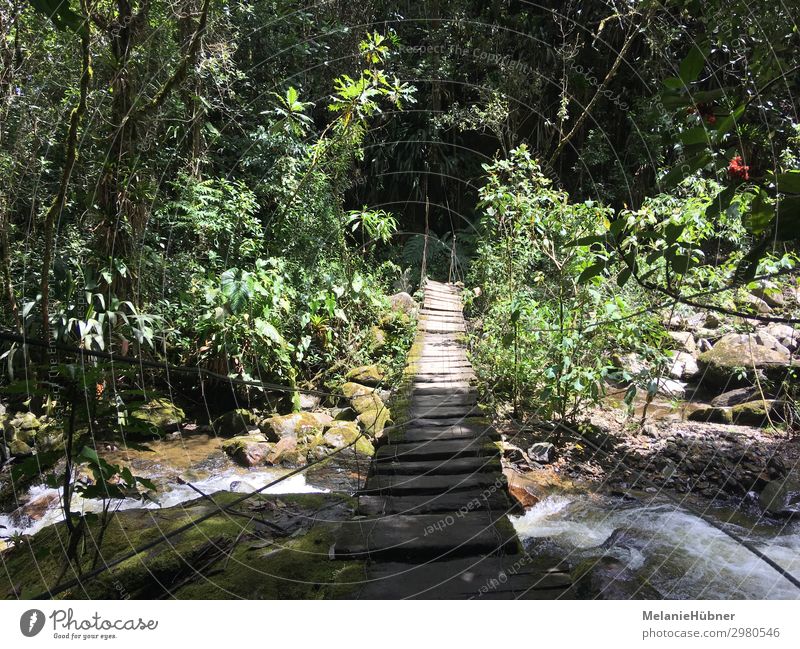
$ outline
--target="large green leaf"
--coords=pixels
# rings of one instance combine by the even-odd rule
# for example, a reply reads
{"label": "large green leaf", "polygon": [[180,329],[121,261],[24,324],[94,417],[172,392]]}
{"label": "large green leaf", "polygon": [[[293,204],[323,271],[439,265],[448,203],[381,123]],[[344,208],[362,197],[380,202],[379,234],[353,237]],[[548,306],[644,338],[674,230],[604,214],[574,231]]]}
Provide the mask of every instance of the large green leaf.
{"label": "large green leaf", "polygon": [[689,52],[680,65],[679,73],[681,81],[687,85],[697,79],[705,64],[708,49],[706,45],[702,44],[694,44],[691,48]]}

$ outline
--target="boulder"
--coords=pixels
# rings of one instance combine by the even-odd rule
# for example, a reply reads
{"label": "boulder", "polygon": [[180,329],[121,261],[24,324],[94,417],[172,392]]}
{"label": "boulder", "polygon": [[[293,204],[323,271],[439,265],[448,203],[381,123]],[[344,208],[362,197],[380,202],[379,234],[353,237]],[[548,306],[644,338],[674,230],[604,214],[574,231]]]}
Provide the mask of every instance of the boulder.
{"label": "boulder", "polygon": [[533,444],[528,450],[527,452],[530,459],[541,464],[547,464],[552,462],[555,457],[555,446],[551,443],[543,442],[539,442]]}
{"label": "boulder", "polygon": [[711,406],[718,407],[730,407],[753,400],[758,391],[755,386],[749,386],[728,391],[717,396],[710,401]]}
{"label": "boulder", "polygon": [[797,351],[800,343],[800,332],[786,324],[778,323],[771,323],[766,328],[766,332],[776,338],[778,342],[791,351]]}
{"label": "boulder", "polygon": [[214,431],[218,436],[227,437],[231,437],[248,434],[250,431],[258,426],[258,418],[252,411],[241,408],[227,412],[215,419],[212,423],[212,427]]}
{"label": "boulder", "polygon": [[657,393],[671,399],[684,399],[686,396],[686,383],[680,380],[665,378],[661,378],[657,380]]}
{"label": "boulder", "polygon": [[785,405],[784,401],[758,399],[733,406],[731,410],[733,424],[752,426],[757,427],[768,426],[771,419],[774,424],[783,421],[783,412]]}
{"label": "boulder", "polygon": [[692,333],[687,331],[671,331],[667,333],[672,340],[673,346],[674,349],[691,354],[695,353],[696,349],[696,345],[694,337]]}
{"label": "boulder", "polygon": [[251,467],[263,464],[272,447],[264,435],[260,434],[253,435],[244,435],[235,437],[224,442],[221,447],[223,451],[235,461],[245,467]]}
{"label": "boulder", "polygon": [[363,428],[366,435],[375,438],[379,438],[383,436],[385,426],[390,419],[391,414],[388,408],[384,407],[383,408],[368,410],[358,415],[356,419]]}
{"label": "boulder", "polygon": [[690,353],[683,351],[675,351],[670,361],[669,372],[672,377],[676,379],[690,379],[696,376],[699,372],[699,368],[694,356]]}
{"label": "boulder", "polygon": [[772,514],[784,516],[787,515],[795,515],[800,513],[800,482],[788,478],[769,481],[759,495],[759,502],[764,510]]}
{"label": "boulder", "polygon": [[288,437],[298,440],[320,433],[324,427],[332,421],[332,417],[324,413],[314,413],[303,412],[284,415],[275,415],[260,422],[261,431],[269,441],[276,442]]}
{"label": "boulder", "polygon": [[741,304],[762,315],[766,315],[771,314],[773,310],[765,300],[751,293],[747,293],[740,301]]}
{"label": "boulder", "polygon": [[713,312],[709,312],[705,318],[704,324],[704,328],[711,329],[715,329],[719,327],[722,323],[719,316]]}
{"label": "boulder", "polygon": [[785,300],[780,288],[760,286],[751,291],[752,295],[762,300],[771,307],[778,308],[785,306]]}
{"label": "boulder", "polygon": [[353,447],[354,453],[371,457],[374,453],[374,447],[368,438],[362,435],[356,423],[344,421],[335,421],[327,430],[323,436],[324,443],[332,449],[338,449],[353,443],[355,439]]}
{"label": "boulder", "polygon": [[368,394],[354,397],[350,400],[352,407],[358,415],[371,410],[377,410],[385,408],[383,400],[375,392]]}
{"label": "boulder", "polygon": [[612,362],[614,366],[622,370],[631,376],[636,376],[645,373],[648,369],[647,364],[641,356],[635,353],[628,353],[626,354],[616,354],[612,355]]}
{"label": "boulder", "polygon": [[[61,423],[46,416],[38,417],[30,412],[20,412],[4,421],[2,433],[3,437],[7,443],[12,455],[27,455],[33,447],[40,451],[46,451],[57,450],[63,446],[64,434]],[[13,441],[19,443],[12,447],[18,451],[11,450]]]}
{"label": "boulder", "polygon": [[763,372],[772,378],[783,375],[790,363],[790,352],[785,346],[781,345],[775,337],[765,332],[760,333],[742,334],[731,333],[724,336],[708,351],[699,355],[698,364],[703,375],[701,381],[715,387],[724,387],[729,384],[738,385],[753,383],[754,370]]}
{"label": "boulder", "polygon": [[307,464],[305,453],[300,451],[296,437],[290,436],[285,436],[272,446],[265,458],[266,463],[272,465],[283,464],[288,465],[301,466]]}
{"label": "boulder", "polygon": [[688,420],[698,422],[711,423],[728,424],[732,423],[732,417],[731,408],[726,407],[702,406],[692,411],[688,416]]}
{"label": "boulder", "polygon": [[33,444],[37,432],[42,425],[38,417],[30,412],[19,412],[12,417],[6,419],[3,423],[3,437],[9,442],[18,439],[29,445]]}
{"label": "boulder", "polygon": [[367,343],[370,350],[374,352],[383,348],[386,343],[386,334],[383,329],[375,325],[373,325],[370,329]]}
{"label": "boulder", "polygon": [[369,386],[375,386],[383,382],[385,375],[378,365],[372,364],[351,369],[346,375],[346,380]]}
{"label": "boulder", "polygon": [[352,382],[347,382],[341,387],[342,394],[348,399],[352,399],[356,397],[370,394],[374,392],[374,388]]}
{"label": "boulder", "polygon": [[180,423],[185,418],[185,414],[183,410],[167,399],[157,398],[146,403],[132,413],[132,418],[146,425],[147,427],[162,431],[174,430]]}
{"label": "boulder", "polygon": [[301,409],[310,411],[315,409],[319,407],[321,402],[321,397],[315,394],[301,393],[298,396],[299,404]]}
{"label": "boulder", "polygon": [[399,311],[408,315],[412,315],[416,313],[418,309],[418,303],[406,292],[399,292],[389,297],[389,300],[392,310]]}
{"label": "boulder", "polygon": [[14,439],[9,442],[8,446],[9,452],[12,457],[26,456],[32,454],[33,450],[31,446],[19,439]]}

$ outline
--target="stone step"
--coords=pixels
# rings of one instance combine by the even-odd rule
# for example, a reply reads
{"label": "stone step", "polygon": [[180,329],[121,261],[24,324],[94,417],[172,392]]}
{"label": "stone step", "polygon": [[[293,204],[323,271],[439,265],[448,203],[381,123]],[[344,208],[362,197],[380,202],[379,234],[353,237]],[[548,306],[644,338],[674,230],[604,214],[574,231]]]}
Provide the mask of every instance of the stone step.
{"label": "stone step", "polygon": [[450,517],[440,514],[404,516],[400,515],[352,520],[343,524],[335,542],[333,552],[336,559],[412,559],[417,562],[429,559],[443,560],[458,557],[497,554],[517,554],[521,550],[512,526],[507,519],[493,521],[480,511],[459,517],[454,511]]}
{"label": "stone step", "polygon": [[359,496],[357,511],[358,515],[376,516],[396,514],[413,515],[451,512],[455,511],[462,512],[483,511],[488,510],[505,514],[521,514],[519,506],[508,498],[500,486],[495,489],[491,488],[477,489],[433,495],[395,496],[388,495],[366,496]]}
{"label": "stone step", "polygon": [[569,573],[560,569],[549,569],[532,561],[526,564],[508,557],[487,556],[442,561],[413,563],[387,562],[376,564],[370,572],[370,580],[359,593],[359,598],[368,599],[550,599],[564,593],[572,584]]}
{"label": "stone step", "polygon": [[442,460],[375,462],[373,470],[374,474],[387,475],[447,475],[492,472],[501,472],[502,468],[498,457],[465,457],[461,458],[447,458]]}
{"label": "stone step", "polygon": [[432,495],[477,489],[496,488],[498,484],[505,484],[505,477],[501,474],[497,476],[485,474],[474,474],[470,473],[444,476],[402,476],[376,475],[368,478],[366,486],[361,490],[360,495],[387,495],[402,496],[426,494]]}
{"label": "stone step", "polygon": [[500,452],[496,445],[484,438],[478,437],[474,438],[436,441],[418,443],[389,443],[378,448],[375,455],[376,462],[391,461],[410,461],[437,460],[469,456],[489,457],[499,456]]}

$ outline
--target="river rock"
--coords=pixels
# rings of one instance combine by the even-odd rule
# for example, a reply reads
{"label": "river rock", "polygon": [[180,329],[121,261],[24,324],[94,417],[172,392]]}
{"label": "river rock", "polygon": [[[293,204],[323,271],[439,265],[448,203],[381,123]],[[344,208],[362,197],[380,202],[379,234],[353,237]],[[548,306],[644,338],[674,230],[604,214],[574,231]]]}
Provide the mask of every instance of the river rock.
{"label": "river rock", "polygon": [[783,421],[783,411],[785,406],[785,402],[776,400],[766,400],[758,399],[733,406],[731,410],[732,420],[734,424],[758,427],[769,426],[770,418],[774,424]]}
{"label": "river rock", "polygon": [[390,307],[395,311],[399,311],[408,315],[412,315],[416,313],[418,309],[418,303],[406,292],[399,292],[389,297]]}
{"label": "river rock", "polygon": [[158,398],[150,401],[133,411],[132,418],[137,420],[148,427],[159,431],[164,432],[176,429],[180,423],[185,418],[185,414],[183,410],[167,399]]}
{"label": "river rock", "polygon": [[368,348],[373,352],[380,350],[385,346],[387,338],[385,331],[376,325],[373,325],[370,329],[367,341]]}
{"label": "river rock", "polygon": [[752,290],[751,294],[762,300],[771,307],[778,308],[785,306],[785,299],[780,289],[766,287],[762,285]]}
{"label": "river rock", "polygon": [[247,467],[257,466],[264,462],[268,454],[272,449],[272,444],[270,444],[265,436],[260,434],[238,436],[223,442],[222,449],[229,457],[241,465]]}
{"label": "river rock", "polygon": [[759,502],[764,509],[772,514],[784,516],[785,515],[795,515],[800,513],[800,481],[789,479],[780,479],[769,482],[764,488],[759,495]]}
{"label": "river rock", "polygon": [[739,388],[725,392],[715,397],[710,402],[711,406],[718,407],[729,407],[750,401],[751,402],[759,390],[754,386],[746,386],[748,387]]}
{"label": "river rock", "polygon": [[334,421],[326,431],[323,436],[323,440],[330,448],[337,449],[351,444],[356,440],[352,448],[355,453],[361,455],[371,457],[374,453],[374,447],[368,438],[361,435],[358,425],[354,422],[344,421]]}
{"label": "river rock", "polygon": [[42,519],[47,512],[52,508],[58,505],[60,497],[58,492],[48,492],[32,499],[19,507],[10,514],[10,520],[18,527],[28,527],[34,522]]}
{"label": "river rock", "polygon": [[326,413],[317,413],[301,412],[284,415],[276,415],[266,419],[260,423],[261,432],[266,436],[269,441],[276,442],[288,437],[300,440],[306,437],[322,432],[323,428],[333,420],[331,416]]}
{"label": "river rock", "polygon": [[766,332],[774,337],[784,346],[791,351],[797,351],[800,343],[800,332],[786,324],[780,323],[771,323],[766,328]]}
{"label": "river rock", "polygon": [[383,382],[385,377],[384,373],[378,365],[372,364],[351,369],[346,375],[346,380],[369,386],[375,386]]}
{"label": "river rock", "polygon": [[527,452],[530,459],[541,464],[547,464],[552,462],[555,457],[555,446],[551,443],[543,442],[539,442],[533,444],[528,450]]}
{"label": "river rock", "polygon": [[371,410],[384,409],[384,402],[376,392],[372,392],[372,393],[354,397],[350,400],[352,407],[358,415]]}
{"label": "river rock", "polygon": [[348,382],[342,385],[341,391],[345,398],[350,399],[370,394],[374,392],[375,388],[370,387],[354,382]]}
{"label": "river rock", "polygon": [[693,334],[687,331],[669,331],[668,334],[672,340],[674,349],[691,354],[695,353],[696,349],[696,343]]}
{"label": "river rock", "polygon": [[252,411],[241,408],[227,412],[215,419],[212,423],[212,427],[214,431],[218,436],[229,437],[245,435],[258,426],[258,418]]}
{"label": "river rock", "polygon": [[3,436],[9,442],[13,440],[18,439],[27,444],[32,445],[35,439],[36,433],[41,426],[40,419],[30,412],[22,412],[14,414],[14,416],[3,421]]}
{"label": "river rock", "polygon": [[751,383],[753,379],[753,366],[758,371],[762,371],[768,375],[784,374],[790,362],[790,351],[773,336],[764,332],[745,334],[730,333],[724,336],[716,343],[710,351],[699,354],[698,365],[703,374],[702,382],[715,387],[723,387],[729,384]]}
{"label": "river rock", "polygon": [[728,424],[732,423],[732,413],[730,407],[702,406],[693,411],[688,415],[687,419],[691,421],[710,423]]}
{"label": "river rock", "polygon": [[300,408],[303,410],[310,411],[315,409],[319,407],[321,402],[321,396],[314,394],[300,393],[298,394]]}
{"label": "river rock", "polygon": [[752,309],[762,315],[770,315],[773,311],[772,307],[763,299],[751,293],[747,293],[739,302],[739,303]]}
{"label": "river rock", "polygon": [[385,407],[368,410],[359,414],[356,419],[363,428],[364,432],[369,436],[378,439],[383,437],[385,428],[390,421],[391,415],[390,410]]}
{"label": "river rock", "polygon": [[272,465],[276,465],[280,464],[294,466],[304,466],[307,462],[305,452],[298,449],[298,441],[296,437],[292,436],[285,436],[272,446],[265,458],[266,463]]}
{"label": "river rock", "polygon": [[685,351],[675,351],[670,361],[669,371],[671,376],[676,379],[690,379],[696,376],[699,372],[699,367],[693,355]]}

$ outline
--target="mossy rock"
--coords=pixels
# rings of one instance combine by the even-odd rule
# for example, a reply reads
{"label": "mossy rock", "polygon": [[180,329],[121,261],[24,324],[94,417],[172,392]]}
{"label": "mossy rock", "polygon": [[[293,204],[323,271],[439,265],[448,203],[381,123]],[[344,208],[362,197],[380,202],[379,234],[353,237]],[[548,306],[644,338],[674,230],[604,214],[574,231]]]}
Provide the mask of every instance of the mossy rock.
{"label": "mossy rock", "polygon": [[265,434],[268,440],[276,442],[286,437],[293,437],[299,440],[319,433],[333,419],[325,413],[317,413],[302,412],[283,415],[275,415],[260,422],[260,430]]}
{"label": "mossy rock", "polygon": [[[62,599],[118,599],[125,596],[134,599],[154,599],[167,596],[179,599],[329,599],[351,596],[363,578],[364,563],[355,561],[330,561],[328,552],[340,523],[310,524],[315,512],[325,508],[325,520],[343,520],[351,514],[354,504],[349,497],[331,494],[307,494],[253,497],[249,506],[273,505],[265,511],[282,511],[282,524],[289,522],[299,526],[291,536],[265,540],[255,521],[240,517],[221,514],[192,525],[187,525],[206,513],[231,504],[240,494],[219,492],[213,494],[214,504],[202,499],[159,510],[126,510],[112,514],[101,548],[103,560],[110,563],[131,550],[184,526],[185,530],[146,552],[125,560],[97,577],[58,595]],[[67,534],[64,524],[59,523],[44,529],[18,546],[3,550],[3,565],[13,577],[0,586],[0,598],[25,598],[48,592],[63,566],[63,547]],[[93,553],[87,552],[79,556],[83,573],[91,570]],[[90,538],[100,538],[97,520],[88,521]]]}
{"label": "mossy rock", "polygon": [[385,427],[391,416],[390,410],[385,407],[366,411],[358,415],[357,420],[361,425],[365,433],[371,437],[377,438],[382,437]]}
{"label": "mossy rock", "polygon": [[25,456],[30,455],[33,451],[32,447],[20,439],[12,439],[8,444],[9,452],[11,456]]}
{"label": "mossy rock", "polygon": [[229,437],[249,434],[251,428],[258,426],[259,420],[256,414],[247,409],[242,408],[229,411],[218,417],[212,423],[212,428],[217,435],[224,437]]}
{"label": "mossy rock", "polygon": [[256,434],[250,435],[237,436],[222,443],[221,448],[232,459],[241,465],[247,467],[257,466],[264,463],[267,456],[273,447],[263,434]]}
{"label": "mossy rock", "polygon": [[754,382],[754,370],[762,372],[769,378],[778,378],[785,375],[790,365],[789,352],[773,336],[763,333],[757,334],[726,334],[711,349],[699,355],[697,359],[703,382],[718,387],[746,385]]}
{"label": "mossy rock", "polygon": [[734,424],[758,427],[769,426],[771,420],[775,423],[783,422],[783,413],[784,401],[769,400],[755,400],[736,405],[731,408],[732,420]]}
{"label": "mossy rock", "polygon": [[358,415],[373,410],[379,410],[385,408],[385,406],[382,400],[375,392],[365,395],[354,397],[350,400],[352,407]]}
{"label": "mossy rock", "polygon": [[341,391],[345,398],[350,399],[361,396],[372,394],[376,389],[354,382],[347,382],[342,385]]}
{"label": "mossy rock", "polygon": [[36,433],[42,425],[38,417],[30,412],[20,412],[11,417],[7,417],[3,423],[3,434],[7,442],[18,439],[26,444],[33,445]]}
{"label": "mossy rock", "polygon": [[385,380],[385,375],[382,369],[375,364],[352,368],[346,375],[346,380],[369,386],[375,386],[380,384]]}
{"label": "mossy rock", "polygon": [[158,398],[150,401],[134,411],[131,416],[148,427],[154,429],[161,431],[166,431],[176,428],[185,418],[185,414],[182,409],[167,399]]}
{"label": "mossy rock", "polygon": [[688,417],[690,421],[725,424],[732,424],[732,419],[731,408],[725,407],[703,406],[691,412]]}
{"label": "mossy rock", "polygon": [[323,437],[325,443],[330,447],[334,449],[338,449],[353,443],[356,440],[353,446],[355,453],[370,457],[374,455],[374,447],[370,441],[366,436],[362,436],[360,431],[356,422],[336,421],[328,428]]}
{"label": "mossy rock", "polygon": [[374,352],[380,350],[386,345],[387,335],[380,327],[373,325],[370,329],[367,344],[370,351]]}

